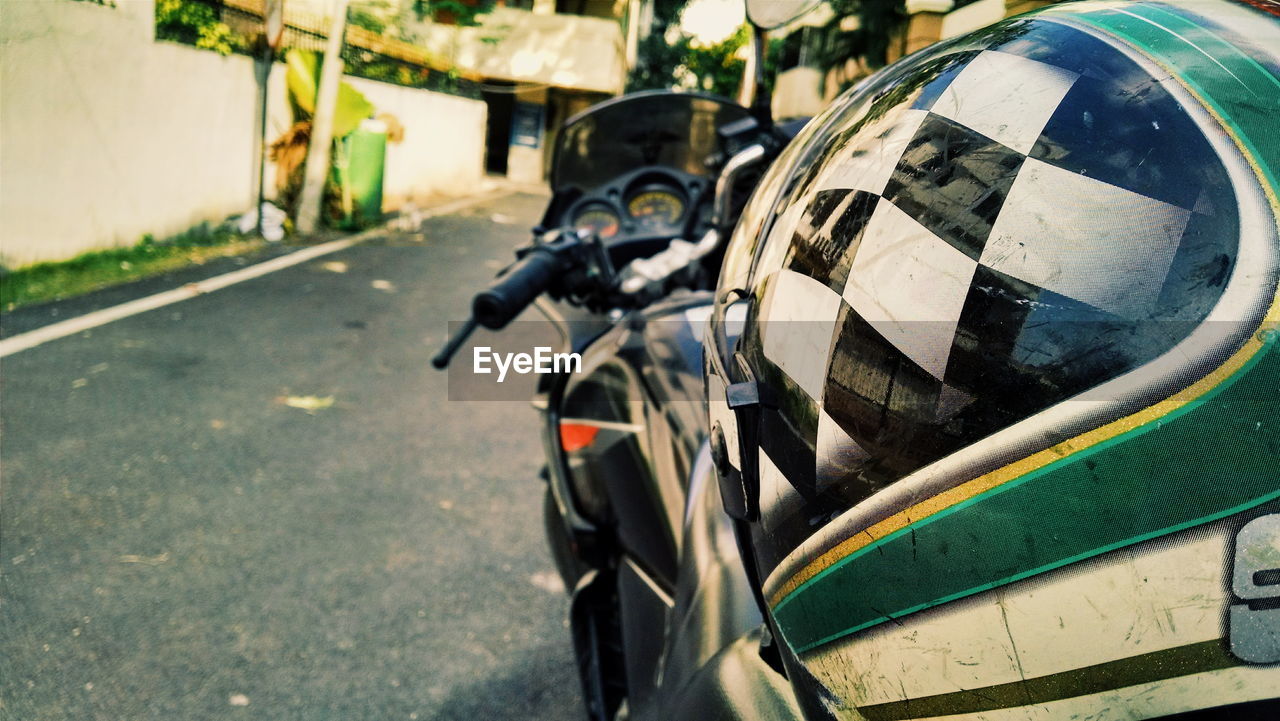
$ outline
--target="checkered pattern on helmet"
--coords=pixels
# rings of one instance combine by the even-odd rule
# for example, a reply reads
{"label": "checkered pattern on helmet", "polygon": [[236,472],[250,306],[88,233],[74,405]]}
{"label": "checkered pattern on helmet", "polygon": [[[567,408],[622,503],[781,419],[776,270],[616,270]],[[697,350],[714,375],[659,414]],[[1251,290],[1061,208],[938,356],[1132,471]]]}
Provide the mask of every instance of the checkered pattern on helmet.
{"label": "checkered pattern on helmet", "polygon": [[[806,394],[811,408],[767,413],[761,449],[803,495],[815,493],[869,456],[854,438],[870,441],[897,432],[910,439],[913,423],[933,430],[884,474],[905,473],[961,445],[945,431],[947,422],[969,406],[984,382],[1025,383],[1025,378],[992,376],[991,357],[1031,367],[1074,357],[1081,376],[1105,374],[1132,360],[1119,351],[1092,351],[1049,327],[1069,319],[1134,333],[1135,322],[1179,314],[1169,301],[1186,284],[1192,256],[1204,255],[1203,236],[1216,221],[1206,178],[1169,178],[1137,153],[1208,153],[1171,133],[1171,122],[1190,123],[1174,104],[1140,106],[1128,89],[1136,85],[1158,96],[1158,82],[1134,80],[1135,67],[1089,45],[1084,53],[1060,54],[1033,29],[1000,46],[970,53],[907,99],[864,121],[819,168],[810,189],[779,217],[769,243],[788,242],[784,261],[763,283],[760,311],[764,356],[784,374],[783,383]],[[1038,395],[1021,408],[1014,400],[991,430],[1035,412]],[[1208,305],[1182,305],[1181,317],[1202,315]],[[1194,263],[1200,273],[1210,259],[1199,257]]]}

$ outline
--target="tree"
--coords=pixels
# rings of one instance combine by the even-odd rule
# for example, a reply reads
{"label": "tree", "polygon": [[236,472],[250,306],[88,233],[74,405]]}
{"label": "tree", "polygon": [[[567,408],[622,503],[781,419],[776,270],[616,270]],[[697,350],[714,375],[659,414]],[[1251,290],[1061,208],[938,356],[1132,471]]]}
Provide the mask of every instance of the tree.
{"label": "tree", "polygon": [[637,63],[629,72],[626,87],[627,92],[657,89],[668,89],[675,86],[678,82],[676,75],[689,51],[690,36],[679,34],[668,40],[664,33],[654,31],[639,43]]}
{"label": "tree", "polygon": [[682,87],[701,90],[729,97],[735,95],[742,79],[745,63],[739,52],[750,43],[750,26],[742,25],[727,39],[708,45],[701,44],[692,36],[680,30],[676,23],[686,4],[681,0],[666,0],[655,4],[655,17],[653,30],[639,43],[637,65],[630,71],[626,88],[627,92],[643,90]]}
{"label": "tree", "polygon": [[654,0],[652,25],[637,47],[637,64],[630,70],[626,86],[626,92],[655,89],[668,89],[677,84],[676,73],[688,51],[691,37],[673,28],[688,0]]}
{"label": "tree", "polygon": [[[805,46],[806,63],[825,73],[844,67],[849,60],[860,60],[859,67],[876,69],[886,64],[890,47],[907,18],[904,0],[826,0],[833,11],[832,19],[822,26],[771,39],[765,56],[766,77],[771,80],[777,69],[795,67],[801,56],[801,44]],[[741,50],[750,44],[750,29],[745,25],[724,41],[706,46],[699,45],[691,36],[679,30],[676,22],[684,8],[684,0],[663,0],[655,4],[654,30],[639,44],[638,61],[628,76],[627,91],[681,87],[692,87],[732,97],[741,82],[744,61],[740,57]],[[857,78],[837,76],[843,86],[850,84]],[[845,21],[850,17],[858,19],[853,24]]]}
{"label": "tree", "polygon": [[742,81],[747,61],[742,57],[742,50],[749,47],[751,40],[751,29],[745,23],[726,39],[708,46],[702,46],[694,42],[690,43],[683,62],[683,67],[694,79],[699,89],[727,97],[734,97],[737,93]]}
{"label": "tree", "polygon": [[[833,18],[820,28],[814,28],[812,39],[813,63],[825,73],[842,66],[848,61],[861,58],[867,68],[877,69],[885,65],[890,45],[907,18],[904,0],[827,0],[834,12]],[[855,16],[858,22],[846,25],[844,19]],[[844,85],[850,84],[853,79],[845,79]]]}

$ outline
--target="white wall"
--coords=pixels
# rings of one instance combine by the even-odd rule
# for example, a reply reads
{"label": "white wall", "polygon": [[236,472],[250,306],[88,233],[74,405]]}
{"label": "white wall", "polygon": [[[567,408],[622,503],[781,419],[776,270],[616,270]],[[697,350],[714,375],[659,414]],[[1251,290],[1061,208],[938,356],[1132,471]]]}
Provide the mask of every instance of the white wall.
{"label": "white wall", "polygon": [[[68,258],[84,251],[136,243],[147,232],[161,239],[206,220],[215,222],[252,207],[256,191],[257,88],[252,60],[153,40],[154,0],[119,0],[116,8],[68,0],[0,0],[0,262],[9,267]],[[389,147],[385,191],[391,200],[435,194],[463,194],[475,190],[483,175],[485,106],[482,102],[362,80],[352,80],[382,112],[394,113],[407,130],[404,144]],[[270,84],[268,139],[273,139],[290,124],[282,67],[276,66]],[[268,188],[274,171],[268,167]]]}

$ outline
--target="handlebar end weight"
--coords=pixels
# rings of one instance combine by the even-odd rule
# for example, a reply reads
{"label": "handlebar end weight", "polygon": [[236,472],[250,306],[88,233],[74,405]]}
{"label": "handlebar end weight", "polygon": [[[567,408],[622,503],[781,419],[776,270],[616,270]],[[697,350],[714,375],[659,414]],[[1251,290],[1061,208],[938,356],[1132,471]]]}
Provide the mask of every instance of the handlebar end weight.
{"label": "handlebar end weight", "polygon": [[438,370],[442,370],[447,367],[452,357],[465,342],[477,326],[477,321],[473,318],[467,320],[457,333],[452,336],[438,354],[432,358],[431,365]]}

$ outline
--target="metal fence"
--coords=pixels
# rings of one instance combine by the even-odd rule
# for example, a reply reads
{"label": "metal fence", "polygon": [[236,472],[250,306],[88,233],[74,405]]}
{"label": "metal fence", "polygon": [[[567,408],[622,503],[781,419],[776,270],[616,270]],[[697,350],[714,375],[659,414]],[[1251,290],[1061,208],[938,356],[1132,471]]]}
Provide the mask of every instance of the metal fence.
{"label": "metal fence", "polygon": [[[480,98],[480,86],[474,79],[461,76],[447,59],[437,56],[418,46],[348,23],[342,53],[346,73],[364,78],[474,98]],[[208,8],[210,16],[230,30],[227,46],[234,53],[255,54],[265,33],[264,0],[168,0]],[[286,1],[284,17],[285,23],[281,48],[323,52],[327,37],[328,19],[320,15],[290,8]],[[199,46],[201,37],[200,29],[179,26],[166,28],[160,37]]]}

